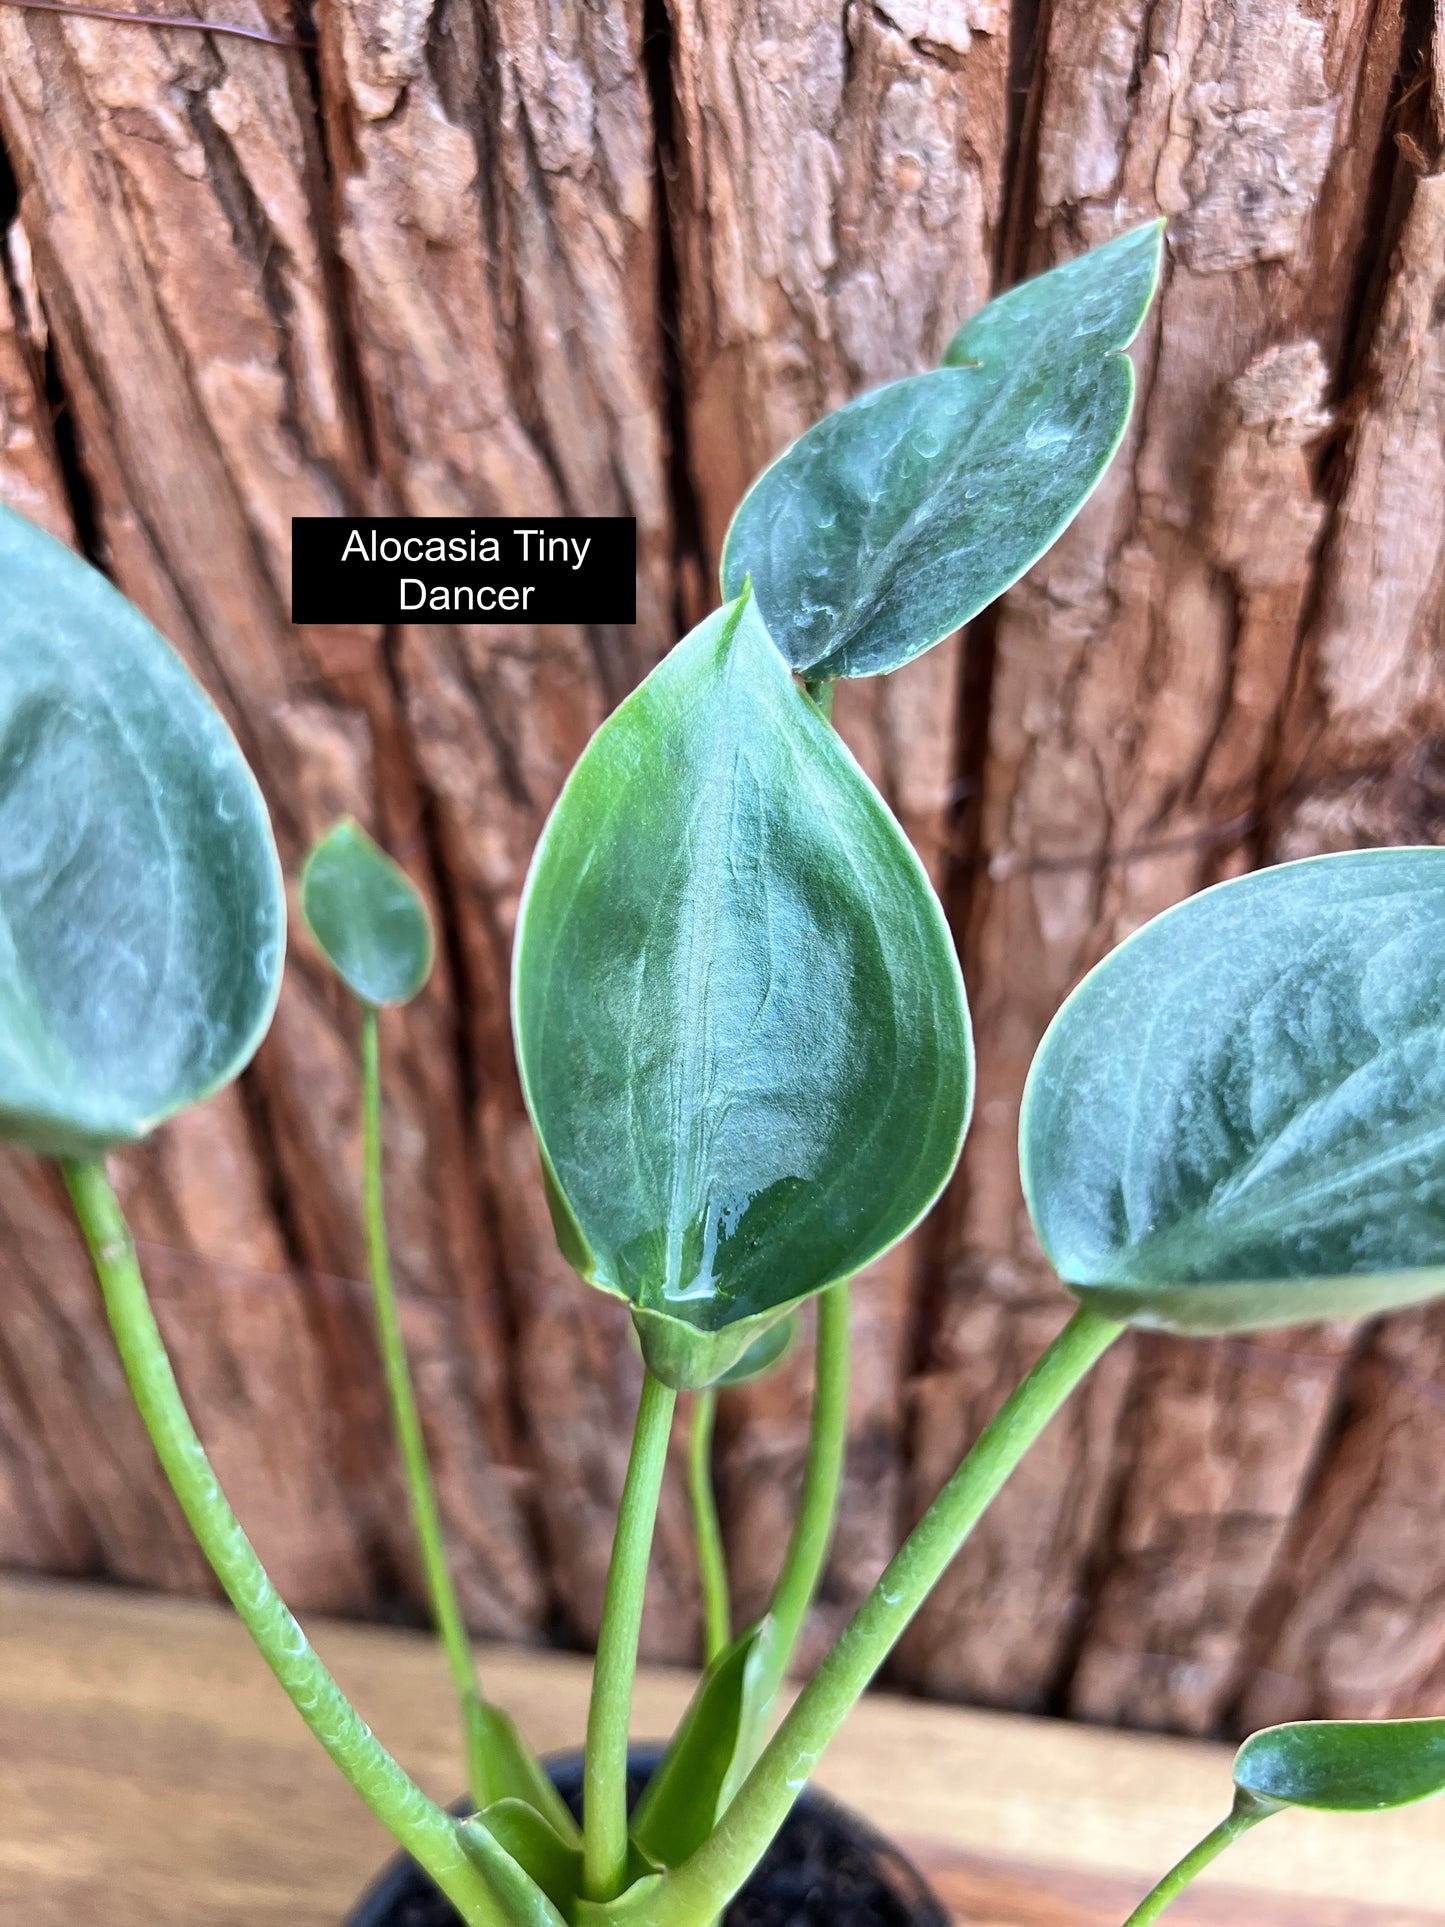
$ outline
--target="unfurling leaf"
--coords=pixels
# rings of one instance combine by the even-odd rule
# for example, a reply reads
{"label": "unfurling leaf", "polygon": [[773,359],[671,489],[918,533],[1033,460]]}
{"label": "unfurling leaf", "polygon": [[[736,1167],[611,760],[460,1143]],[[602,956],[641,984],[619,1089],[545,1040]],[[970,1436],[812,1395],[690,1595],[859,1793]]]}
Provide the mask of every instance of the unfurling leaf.
{"label": "unfurling leaf", "polygon": [[1273,1727],[1252,1735],[1240,1748],[1234,1763],[1234,1781],[1240,1792],[1266,1804],[1338,1811],[1382,1811],[1418,1801],[1445,1792],[1445,1718],[1368,1722],[1301,1722]]}
{"label": "unfurling leaf", "polygon": [[[582,1890],[582,1854],[573,1822],[570,1837],[564,1839],[546,1817],[522,1798],[508,1797],[490,1803],[485,1810],[465,1823],[465,1837],[476,1851],[476,1830],[484,1829],[565,1918]],[[485,1871],[497,1871],[496,1857],[486,1853],[483,1842],[479,1856]]]}
{"label": "unfurling leaf", "polygon": [[688,636],[599,730],[569,780],[540,840],[523,897],[514,962],[514,1024],[519,1062],[563,1251],[585,1277],[631,1302],[646,1358],[657,1375],[684,1389],[715,1381],[790,1306],[866,1264],[904,1234],[933,1203],[957,1160],[972,1090],[971,1042],[959,968],[940,905],[904,834],[837,736],[794,683],[752,604],[742,599],[715,613]]}
{"label": "unfurling leaf", "polygon": [[0,507],[0,1137],[55,1156],[90,1156],[136,1138],[233,1079],[253,1055],[269,1024],[280,986],[285,926],[283,886],[271,829],[258,788],[223,720],[170,646],[102,576],[47,534]]}
{"label": "unfurling leaf", "polygon": [[302,907],[306,922],[331,965],[357,998],[373,1007],[405,1003],[417,995],[429,977],[434,959],[433,931],[423,900],[408,876],[354,820],[344,818],[311,851],[302,875]]}
{"label": "unfurling leaf", "polygon": [[740,1386],[768,1373],[784,1359],[797,1339],[799,1326],[797,1314],[791,1314],[768,1328],[717,1381],[720,1387],[727,1388]]}
{"label": "unfurling leaf", "polygon": [[1322,857],[1263,870],[1206,890],[1151,921],[1106,958],[1067,1000],[1040,1047],[1025,1090],[1020,1137],[1025,1193],[1044,1250],[1073,1293],[1108,1316],[1177,1331],[1224,1332],[1378,1312],[1445,1294],[1445,848],[1381,849]]}
{"label": "unfurling leaf", "polygon": [[[482,1870],[509,1927],[566,1927],[566,1918],[552,1900],[547,1883],[573,1884],[574,1856],[551,1831],[546,1822],[523,1802],[505,1800],[462,1822],[457,1836],[469,1858]],[[536,1854],[545,1879],[532,1873],[511,1851],[512,1844]]]}
{"label": "unfurling leaf", "polygon": [[941,369],[895,381],[847,404],[806,431],[754,482],[734,515],[721,564],[724,595],[736,594],[750,574],[764,621],[788,663],[811,681],[884,673],[897,668],[967,622],[1019,578],[1056,540],[1096,487],[1122,438],[1132,407],[1134,376],[1126,354],[1152,298],[1159,270],[1162,222],[1132,230],[1008,292],[975,315],[954,337]]}
{"label": "unfurling leaf", "polygon": [[744,1630],[707,1668],[672,1742],[639,1801],[631,1821],[631,1836],[642,1853],[658,1867],[678,1866],[709,1837],[716,1823],[747,1719],[760,1637],[767,1621]]}
{"label": "unfurling leaf", "polygon": [[530,1747],[526,1744],[511,1714],[485,1700],[468,1712],[469,1720],[474,1723],[479,1750],[485,1762],[492,1806],[504,1800],[519,1801],[538,1811],[568,1848],[580,1847],[581,1831],[553,1782]]}

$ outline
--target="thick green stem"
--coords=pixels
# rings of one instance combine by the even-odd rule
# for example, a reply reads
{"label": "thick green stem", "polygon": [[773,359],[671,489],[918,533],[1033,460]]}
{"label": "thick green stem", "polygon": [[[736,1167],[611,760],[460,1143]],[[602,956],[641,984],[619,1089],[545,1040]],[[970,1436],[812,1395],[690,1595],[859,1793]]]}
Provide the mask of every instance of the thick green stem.
{"label": "thick green stem", "polygon": [[456,1821],[422,1793],[365,1725],[310,1646],[302,1630],[281,1599],[222,1492],[185,1409],[143,1283],[129,1229],[100,1161],[65,1161],[64,1178],[90,1251],[131,1392],[165,1473],[204,1554],[267,1664],[317,1739],[368,1806],[445,1893],[468,1927],[502,1927],[503,1915],[483,1877],[464,1851]]}
{"label": "thick green stem", "polygon": [[704,1659],[709,1665],[726,1649],[731,1639],[730,1600],[726,1562],[712,1479],[712,1447],[716,1414],[717,1389],[709,1387],[694,1394],[688,1461],[689,1484],[704,1611]]}
{"label": "thick green stem", "polygon": [[479,1812],[501,1793],[488,1780],[481,1715],[483,1704],[470,1643],[460,1610],[445,1548],[441,1520],[398,1315],[384,1214],[379,1027],[377,1010],[365,1008],[362,1023],[365,1222],[378,1337],[391,1410],[409,1493],[411,1510],[432,1609],[459,1700],[471,1796]]}
{"label": "thick green stem", "polygon": [[1277,1808],[1241,1799],[1227,1818],[1209,1833],[1163,1877],[1128,1918],[1123,1927],[1144,1927],[1156,1920],[1206,1866],[1219,1856],[1235,1840]]}
{"label": "thick green stem", "polygon": [[588,1721],[584,1777],[584,1883],[588,1899],[608,1901],[620,1893],[626,1879],[628,1852],[626,1780],[631,1702],[648,1566],[677,1393],[645,1370],[627,1475],[622,1495],[606,1587]]}
{"label": "thick green stem", "polygon": [[638,1918],[653,1927],[700,1927],[716,1918],[752,1873],[838,1729],[1013,1469],[1078,1382],[1124,1329],[1087,1308],[1081,1308],[992,1420],[891,1563],[787,1715],[710,1838],[662,1883]]}
{"label": "thick green stem", "polygon": [[832,717],[835,683],[831,678],[815,682],[805,681],[804,685],[806,692],[827,720],[831,721]]}
{"label": "thick green stem", "polygon": [[770,1627],[761,1648],[757,1711],[762,1729],[793,1655],[803,1624],[820,1580],[833,1534],[846,1450],[849,1376],[850,1292],[846,1281],[824,1291],[818,1299],[815,1359],[815,1383],[809,1452],[799,1510],[785,1561],[770,1609]]}

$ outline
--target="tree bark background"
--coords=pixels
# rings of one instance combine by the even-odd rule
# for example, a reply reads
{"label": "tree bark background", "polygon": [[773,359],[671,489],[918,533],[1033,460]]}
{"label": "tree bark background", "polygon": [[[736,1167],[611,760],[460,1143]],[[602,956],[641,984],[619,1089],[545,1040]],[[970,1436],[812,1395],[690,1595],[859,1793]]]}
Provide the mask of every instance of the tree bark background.
{"label": "tree bark background", "polygon": [[[511,1064],[505,974],[521,876],[547,808],[592,728],[710,602],[721,533],[749,476],[817,415],[862,387],[929,364],[963,316],[1008,283],[1157,212],[1170,216],[1165,283],[1140,344],[1135,423],[1102,489],[1051,555],[965,635],[885,682],[844,686],[839,723],[913,835],[952,913],[979,1029],[980,1101],[960,1174],[934,1219],[856,1288],[857,1358],[845,1512],[813,1638],[832,1629],[1066,1309],[1028,1234],[1013,1155],[1021,1080],[1044,1025],[1079,974],[1146,916],[1215,878],[1285,854],[1445,835],[1445,21],[1439,0],[901,0],[319,0],[314,53],[196,32],[58,18],[0,0],[0,495],[97,558],[182,649],[234,723],[271,802],[288,871],[335,813],[358,814],[413,871],[443,938],[437,977],[419,1006],[385,1026],[389,1176],[404,1316],[468,1614],[480,1633],[591,1640],[639,1374],[618,1310],[574,1281],[555,1252]],[[1202,1732],[1288,1715],[1424,1711],[1445,1681],[1445,1572],[1436,1469],[1445,1450],[1445,1319],[1438,1311],[1238,1343],[1121,1345],[1027,1463],[912,1631],[895,1674],[924,1692]],[[359,1229],[357,1027],[297,929],[277,1026],[243,1084],[121,1163],[124,1185],[185,1390],[238,1508],[295,1605],[414,1616],[420,1595],[371,1340]],[[85,1268],[49,1176],[21,1158],[0,1164],[0,1559],[190,1591],[207,1583],[130,1413]],[[640,617],[635,629],[295,629],[287,619],[290,516],[338,511],[636,515]],[[757,1608],[780,1555],[807,1441],[807,1356],[723,1403],[718,1468],[740,1610]],[[666,1494],[649,1594],[647,1649],[690,1659],[699,1635],[688,1522],[678,1480]],[[212,0],[217,18],[296,37],[285,0]]]}

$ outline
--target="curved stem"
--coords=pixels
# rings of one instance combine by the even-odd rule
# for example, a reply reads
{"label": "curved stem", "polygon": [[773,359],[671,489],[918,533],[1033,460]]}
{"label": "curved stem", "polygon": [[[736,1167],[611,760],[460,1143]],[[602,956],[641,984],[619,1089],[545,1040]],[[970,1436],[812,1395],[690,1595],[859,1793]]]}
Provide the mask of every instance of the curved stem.
{"label": "curved stem", "polygon": [[768,1713],[784,1678],[822,1574],[833,1533],[846,1451],[850,1349],[850,1287],[846,1281],[824,1291],[818,1299],[815,1356],[815,1383],[809,1452],[798,1515],[770,1610],[771,1626],[760,1650],[760,1673],[756,1714],[759,1729],[765,1729]]}
{"label": "curved stem", "polygon": [[66,1160],[61,1169],[90,1252],[131,1392],[166,1476],[203,1551],[259,1651],[317,1739],[368,1806],[445,1893],[468,1927],[501,1927],[503,1915],[483,1877],[464,1851],[456,1822],[420,1790],[365,1725],[310,1646],[302,1630],[281,1599],[222,1492],[188,1416],[146,1293],[129,1228],[100,1161]]}
{"label": "curved stem", "polygon": [[626,1791],[629,1719],[648,1564],[677,1393],[645,1369],[631,1452],[619,1511],[608,1575],[589,1710],[584,1771],[584,1885],[588,1898],[602,1902],[614,1898],[625,1884],[628,1856],[627,1805]]}
{"label": "curved stem", "polygon": [[688,1462],[689,1485],[704,1609],[704,1661],[710,1665],[731,1642],[730,1597],[724,1550],[713,1485],[711,1459],[716,1413],[717,1388],[709,1386],[694,1395]]}
{"label": "curved stem", "polygon": [[1006,1479],[1074,1387],[1125,1328],[1081,1307],[983,1432],[898,1553],[788,1713],[711,1837],[650,1896],[646,1916],[651,1927],[700,1927],[716,1918],[752,1873],[838,1729]]}
{"label": "curved stem", "polygon": [[831,679],[824,679],[816,682],[805,681],[804,687],[807,694],[826,719],[831,721],[832,717],[835,682]]}
{"label": "curved stem", "polygon": [[366,1007],[362,1019],[365,1221],[376,1325],[392,1417],[405,1472],[412,1515],[434,1617],[454,1681],[460,1707],[471,1796],[479,1812],[500,1792],[488,1783],[481,1715],[483,1703],[471,1646],[460,1610],[447,1556],[436,1495],[397,1310],[384,1213],[379,1030],[377,1009]]}
{"label": "curved stem", "polygon": [[1123,1927],[1144,1927],[1156,1920],[1191,1882],[1201,1870],[1221,1854],[1232,1842],[1275,1809],[1240,1800],[1228,1817],[1211,1831],[1163,1877],[1128,1918]]}

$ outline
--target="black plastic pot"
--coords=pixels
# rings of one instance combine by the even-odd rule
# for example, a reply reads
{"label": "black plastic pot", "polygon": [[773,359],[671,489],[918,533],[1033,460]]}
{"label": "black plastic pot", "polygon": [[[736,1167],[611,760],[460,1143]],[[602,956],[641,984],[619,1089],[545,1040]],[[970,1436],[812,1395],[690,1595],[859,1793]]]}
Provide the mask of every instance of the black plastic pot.
{"label": "black plastic pot", "polygon": [[[948,1914],[910,1863],[866,1824],[836,1802],[811,1790],[804,1793],[749,1884],[727,1909],[722,1927],[950,1927]],[[397,1859],[382,1874],[343,1927],[458,1927],[458,1915],[410,1859]],[[548,1762],[548,1770],[570,1807],[580,1813],[582,1756],[568,1755]],[[635,1801],[660,1756],[656,1750],[635,1749],[630,1757],[629,1794]]]}

